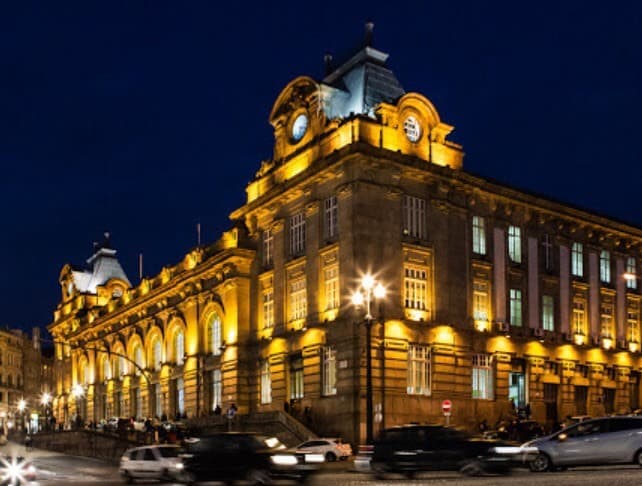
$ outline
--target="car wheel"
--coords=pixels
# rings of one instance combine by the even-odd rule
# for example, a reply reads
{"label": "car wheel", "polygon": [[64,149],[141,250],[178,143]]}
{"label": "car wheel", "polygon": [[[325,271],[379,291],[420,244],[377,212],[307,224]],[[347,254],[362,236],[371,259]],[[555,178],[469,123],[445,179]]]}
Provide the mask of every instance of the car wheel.
{"label": "car wheel", "polygon": [[380,480],[384,480],[385,478],[385,474],[386,470],[383,464],[379,463],[371,462],[370,465],[370,469],[374,475],[375,479]]}
{"label": "car wheel", "polygon": [[467,476],[477,476],[485,473],[484,469],[480,461],[475,459],[467,462],[460,468],[460,473],[461,473]]}
{"label": "car wheel", "polygon": [[126,470],[123,474],[125,482],[128,484],[133,484],[134,482],[134,477],[127,471]]}
{"label": "car wheel", "polygon": [[336,461],[337,457],[333,452],[328,452],[325,454],[325,458],[327,462],[332,462]]}
{"label": "car wheel", "polygon": [[191,485],[195,483],[196,479],[194,475],[192,473],[183,471],[177,478],[177,482],[181,483],[182,484]]}
{"label": "car wheel", "polygon": [[268,471],[259,469],[255,469],[250,471],[247,476],[247,479],[251,485],[257,485],[255,486],[266,485],[271,485],[272,481]]}
{"label": "car wheel", "polygon": [[641,467],[642,467],[642,449],[638,451],[635,456],[634,463]]}
{"label": "car wheel", "polygon": [[534,460],[529,463],[529,467],[532,472],[544,472],[548,471],[552,469],[552,464],[549,456],[543,453],[539,453]]}

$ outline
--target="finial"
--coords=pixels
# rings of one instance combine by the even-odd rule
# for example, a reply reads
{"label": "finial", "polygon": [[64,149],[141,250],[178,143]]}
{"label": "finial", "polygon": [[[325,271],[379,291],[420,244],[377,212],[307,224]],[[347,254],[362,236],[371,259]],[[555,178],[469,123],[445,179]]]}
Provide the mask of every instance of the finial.
{"label": "finial", "polygon": [[373,42],[373,35],[374,23],[371,21],[367,21],[365,25],[365,36],[364,43],[366,47],[371,47]]}

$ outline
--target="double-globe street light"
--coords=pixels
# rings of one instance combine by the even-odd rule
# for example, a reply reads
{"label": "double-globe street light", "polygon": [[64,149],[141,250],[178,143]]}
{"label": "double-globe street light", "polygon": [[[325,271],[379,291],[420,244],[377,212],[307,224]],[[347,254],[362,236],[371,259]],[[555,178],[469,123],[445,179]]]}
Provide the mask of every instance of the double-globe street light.
{"label": "double-globe street light", "polygon": [[373,440],[373,393],[372,386],[371,339],[371,330],[373,319],[371,308],[372,299],[381,299],[385,297],[386,291],[382,284],[377,282],[372,275],[367,274],[362,277],[360,288],[353,293],[351,299],[352,303],[356,308],[360,308],[365,304],[366,313],[364,320],[366,331],[366,440],[367,444],[372,444]]}

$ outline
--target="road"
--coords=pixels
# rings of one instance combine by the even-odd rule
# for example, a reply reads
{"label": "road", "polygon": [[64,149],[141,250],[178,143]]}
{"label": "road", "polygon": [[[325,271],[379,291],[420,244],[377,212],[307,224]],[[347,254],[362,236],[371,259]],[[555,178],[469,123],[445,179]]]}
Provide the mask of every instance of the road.
{"label": "road", "polygon": [[[376,480],[367,473],[353,471],[351,462],[328,464],[310,481],[311,486],[324,486],[330,484],[352,486],[374,486],[388,484],[399,486],[443,485],[450,486],[511,486],[517,483],[521,486],[604,486],[637,486],[642,484],[642,468],[634,466],[586,467],[560,472],[535,474],[525,470],[517,470],[510,476],[465,477],[456,472],[434,472],[422,473],[412,480],[397,476],[391,475],[384,480]],[[38,481],[31,486],[54,484],[93,485],[123,484],[119,477],[117,467],[98,460],[65,455],[41,450],[25,451],[24,447],[10,444],[2,448],[2,453],[7,454],[16,453],[28,457],[36,467],[38,472]],[[146,484],[158,484],[150,481]]]}

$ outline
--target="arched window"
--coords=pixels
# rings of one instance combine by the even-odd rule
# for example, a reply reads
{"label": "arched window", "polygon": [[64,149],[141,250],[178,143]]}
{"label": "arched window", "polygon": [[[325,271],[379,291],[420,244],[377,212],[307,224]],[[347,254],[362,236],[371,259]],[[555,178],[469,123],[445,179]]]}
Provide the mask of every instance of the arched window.
{"label": "arched window", "polygon": [[213,355],[221,355],[222,337],[222,325],[220,317],[218,313],[213,313],[209,320],[207,329],[208,333],[207,340],[209,344],[211,351]]}
{"label": "arched window", "polygon": [[102,362],[103,367],[102,365],[103,380],[109,380],[111,376],[110,377],[111,373],[109,358],[108,360],[105,356]]}
{"label": "arched window", "polygon": [[161,364],[162,356],[161,352],[162,350],[160,337],[155,336],[152,341],[152,353],[153,369],[157,371],[161,370]]}
{"label": "arched window", "polygon": [[134,370],[136,375],[140,375],[141,371],[145,366],[143,354],[143,350],[139,344],[136,344],[134,348],[134,361],[137,365]]}
{"label": "arched window", "polygon": [[122,376],[127,374],[128,373],[127,368],[127,364],[124,356],[119,356],[118,359],[119,376]]}
{"label": "arched window", "polygon": [[183,330],[179,328],[175,331],[174,338],[174,355],[175,361],[177,365],[182,365],[184,360],[184,337]]}

